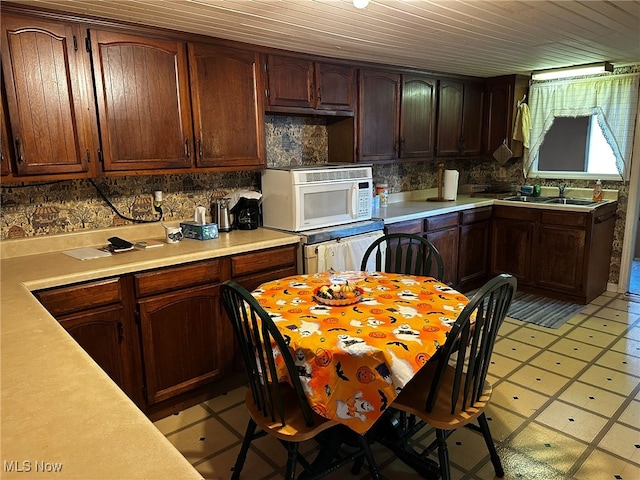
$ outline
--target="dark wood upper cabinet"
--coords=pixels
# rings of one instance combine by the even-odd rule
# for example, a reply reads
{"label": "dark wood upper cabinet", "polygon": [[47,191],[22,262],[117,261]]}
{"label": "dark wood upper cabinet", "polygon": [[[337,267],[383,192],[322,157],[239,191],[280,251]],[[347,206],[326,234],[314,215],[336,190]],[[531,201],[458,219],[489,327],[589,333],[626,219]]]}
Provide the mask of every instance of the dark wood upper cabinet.
{"label": "dark wood upper cabinet", "polygon": [[355,69],[351,67],[342,66],[323,63],[316,63],[316,69],[317,101],[316,108],[324,110],[349,111],[354,111],[355,99]]}
{"label": "dark wood upper cabinet", "polygon": [[392,73],[375,71],[362,69],[359,73],[359,85],[357,127],[357,161],[366,161],[391,160],[398,158],[399,138],[399,104],[401,75]]}
{"label": "dark wood upper cabinet", "polygon": [[402,92],[400,112],[400,158],[431,158],[433,154],[433,146],[435,122],[435,107],[437,80],[428,77],[415,75],[402,75]]}
{"label": "dark wood upper cabinet", "polygon": [[89,55],[84,47],[86,34],[80,26],[31,18],[2,15],[2,63],[10,125],[16,160],[16,173],[20,175],[87,174],[90,170],[90,162],[96,160],[92,124],[93,101]]}
{"label": "dark wood upper cabinet", "polygon": [[451,80],[441,80],[439,90],[438,122],[436,146],[436,156],[479,156],[482,152],[482,145],[484,93],[484,84],[480,83]]}
{"label": "dark wood upper cabinet", "polygon": [[355,68],[318,62],[303,58],[273,55],[267,55],[267,69],[268,78],[267,87],[268,109],[276,113],[281,112],[303,113],[307,111],[321,110],[327,114],[345,112],[353,112],[355,101]]}
{"label": "dark wood upper cabinet", "polygon": [[115,32],[91,30],[92,53],[105,171],[153,170],[189,167],[193,165],[194,150],[188,76],[186,43],[178,41],[142,37]]}
{"label": "dark wood upper cabinet", "polygon": [[196,150],[196,165],[200,167],[230,167],[261,166],[265,165],[264,126],[264,115],[263,96],[258,94],[258,87],[261,83],[259,54],[253,52],[204,44],[188,44]]}
{"label": "dark wood upper cabinet", "polygon": [[528,77],[517,75],[510,75],[487,79],[487,96],[486,135],[484,145],[487,154],[493,154],[504,141],[512,151],[515,158],[523,155],[523,147],[522,142],[513,140],[514,124],[517,112],[518,102],[523,99],[528,90]]}
{"label": "dark wood upper cabinet", "polygon": [[314,70],[312,61],[298,58],[273,55],[268,55],[267,60],[268,82],[268,100],[270,106],[293,107],[313,108],[315,105]]}

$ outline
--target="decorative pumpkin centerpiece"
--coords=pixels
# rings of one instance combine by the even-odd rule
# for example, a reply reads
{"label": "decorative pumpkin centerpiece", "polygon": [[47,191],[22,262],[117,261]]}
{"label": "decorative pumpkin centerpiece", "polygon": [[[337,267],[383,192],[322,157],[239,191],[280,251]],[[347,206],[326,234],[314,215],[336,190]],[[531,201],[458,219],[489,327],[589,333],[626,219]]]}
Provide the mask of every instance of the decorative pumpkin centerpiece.
{"label": "decorative pumpkin centerpiece", "polygon": [[349,305],[359,302],[363,295],[363,290],[359,287],[351,285],[347,282],[343,284],[335,284],[323,285],[315,289],[313,294],[314,300],[320,303],[328,305],[339,306]]}

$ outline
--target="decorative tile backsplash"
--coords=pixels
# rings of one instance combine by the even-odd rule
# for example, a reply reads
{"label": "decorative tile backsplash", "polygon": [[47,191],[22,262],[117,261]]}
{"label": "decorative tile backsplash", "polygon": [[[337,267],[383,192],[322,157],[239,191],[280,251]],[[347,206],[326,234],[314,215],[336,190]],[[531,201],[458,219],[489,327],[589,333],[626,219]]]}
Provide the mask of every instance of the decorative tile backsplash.
{"label": "decorative tile backsplash", "polygon": [[[127,224],[135,221],[158,220],[152,204],[154,190],[162,190],[164,218],[168,220],[192,219],[196,205],[210,206],[213,198],[225,195],[235,190],[260,190],[260,172],[221,172],[223,173],[124,177],[95,180],[79,180],[29,184],[13,184],[1,185],[1,239],[48,235]],[[277,116],[273,115],[265,118],[267,166],[290,166],[328,163],[328,136],[326,120],[322,118]],[[407,162],[373,166],[373,183],[388,182],[390,193],[433,188],[437,186],[437,161]],[[523,181],[521,159],[512,159],[500,166],[492,157],[484,161],[459,159],[445,160],[445,168],[458,170],[460,174],[459,184],[493,184],[499,179],[518,185]],[[605,182],[604,188],[619,189],[619,219],[616,225],[610,279],[614,283],[618,281],[628,192],[628,186],[620,182]],[[591,187],[593,182],[576,180],[567,182],[570,187]],[[543,185],[555,185],[558,181],[541,179]],[[108,200],[119,214],[107,204]]]}

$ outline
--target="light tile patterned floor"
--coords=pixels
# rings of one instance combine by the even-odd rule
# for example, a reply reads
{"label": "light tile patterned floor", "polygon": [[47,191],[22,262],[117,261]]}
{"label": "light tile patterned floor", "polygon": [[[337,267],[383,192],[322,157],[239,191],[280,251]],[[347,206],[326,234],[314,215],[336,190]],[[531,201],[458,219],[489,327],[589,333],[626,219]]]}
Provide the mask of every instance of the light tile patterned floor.
{"label": "light tile patterned floor", "polygon": [[[629,302],[621,295],[607,293],[594,301],[556,331],[507,318],[500,332],[489,374],[494,387],[494,394],[487,414],[505,469],[505,479],[548,480],[640,480],[640,303]],[[244,387],[154,423],[206,479],[228,479],[246,426],[247,416],[243,402]],[[494,472],[480,434],[463,428],[448,440],[453,479],[468,480],[494,479]],[[241,475],[242,480],[283,479],[286,451],[269,437],[254,442]],[[383,448],[376,445],[374,452],[384,478],[390,480],[417,480],[421,477]],[[331,480],[350,479],[365,480],[369,478],[365,465],[360,475],[352,477],[347,466],[329,476]],[[425,429],[419,442],[426,444],[432,439],[432,431]],[[303,450],[312,453],[317,447],[310,441]]]}

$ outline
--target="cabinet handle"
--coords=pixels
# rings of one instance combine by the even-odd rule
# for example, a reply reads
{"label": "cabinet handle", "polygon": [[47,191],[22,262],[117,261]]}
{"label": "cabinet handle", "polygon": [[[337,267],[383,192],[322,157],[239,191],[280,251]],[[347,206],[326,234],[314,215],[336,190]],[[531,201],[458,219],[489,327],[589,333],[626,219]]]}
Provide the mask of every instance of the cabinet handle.
{"label": "cabinet handle", "polygon": [[617,212],[613,212],[608,215],[603,216],[595,218],[595,223],[598,224],[603,223],[616,216],[617,214]]}
{"label": "cabinet handle", "polygon": [[15,141],[16,152],[18,163],[22,163],[24,160],[23,152],[22,149],[21,140],[17,138]]}
{"label": "cabinet handle", "polygon": [[190,158],[190,154],[189,141],[187,138],[185,141],[185,154],[187,158]]}
{"label": "cabinet handle", "polygon": [[199,157],[202,158],[203,158],[202,140],[200,138],[198,141],[198,149]]}

